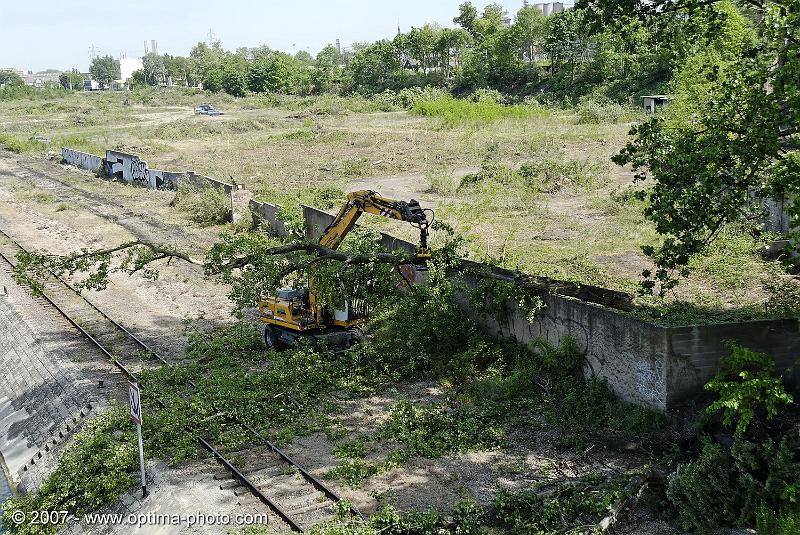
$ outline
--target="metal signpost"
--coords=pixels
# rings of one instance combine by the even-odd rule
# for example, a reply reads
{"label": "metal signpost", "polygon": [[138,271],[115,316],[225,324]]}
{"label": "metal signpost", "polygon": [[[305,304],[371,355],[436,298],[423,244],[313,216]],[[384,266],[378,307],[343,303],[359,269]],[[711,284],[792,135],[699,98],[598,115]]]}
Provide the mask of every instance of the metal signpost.
{"label": "metal signpost", "polygon": [[143,499],[147,495],[145,469],[143,451],[142,430],[141,432],[142,418],[142,412],[139,385],[129,381],[129,393],[130,413],[132,420],[136,423],[140,461],[142,492]]}

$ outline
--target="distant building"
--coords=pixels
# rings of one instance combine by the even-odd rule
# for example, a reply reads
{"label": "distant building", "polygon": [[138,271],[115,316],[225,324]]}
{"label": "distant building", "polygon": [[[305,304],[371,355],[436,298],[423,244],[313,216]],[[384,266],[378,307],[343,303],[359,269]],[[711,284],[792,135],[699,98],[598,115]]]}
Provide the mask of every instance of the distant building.
{"label": "distant building", "polygon": [[646,95],[642,96],[644,109],[646,113],[651,114],[664,107],[669,103],[670,97],[666,95]]}
{"label": "distant building", "polygon": [[534,4],[535,9],[536,8],[546,16],[550,16],[554,14],[561,13],[565,11],[565,5],[561,2],[551,2],[547,3],[540,3]]}
{"label": "distant building", "polygon": [[143,70],[143,62],[141,58],[124,58],[124,57],[119,60],[120,64],[120,80],[124,82],[132,78],[133,74],[136,70]]}
{"label": "distant building", "polygon": [[38,88],[44,87],[48,85],[56,85],[60,83],[59,80],[61,73],[51,73],[29,74],[21,75],[22,79],[27,85]]}
{"label": "distant building", "polygon": [[24,76],[29,73],[25,69],[11,68],[0,68],[0,72],[11,72],[16,74],[20,76],[20,77]]}

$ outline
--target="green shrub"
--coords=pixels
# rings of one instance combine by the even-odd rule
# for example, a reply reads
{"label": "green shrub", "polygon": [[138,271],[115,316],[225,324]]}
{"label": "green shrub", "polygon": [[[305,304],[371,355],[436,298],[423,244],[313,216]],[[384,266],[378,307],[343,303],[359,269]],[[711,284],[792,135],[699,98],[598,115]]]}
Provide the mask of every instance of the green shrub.
{"label": "green shrub", "polygon": [[429,186],[428,191],[445,196],[451,196],[455,194],[459,187],[460,181],[447,171],[440,170],[429,173],[427,177],[429,182]]}
{"label": "green shrub", "polygon": [[528,188],[546,193],[556,193],[562,191],[590,191],[605,186],[610,180],[608,166],[599,161],[578,160],[565,158],[540,157],[521,166],[517,172],[522,178]]}
{"label": "green shrub", "polygon": [[353,159],[350,159],[343,161],[337,171],[338,176],[346,178],[358,178],[366,176],[370,173],[372,166],[371,162],[365,158],[357,158]]}
{"label": "green shrub", "polygon": [[400,401],[393,409],[381,432],[383,436],[404,445],[405,449],[395,452],[390,456],[393,462],[402,462],[413,457],[438,458],[453,452],[477,451],[496,448],[503,443],[505,433],[501,423],[487,414],[465,408],[454,410],[446,404],[416,407],[408,401]]}
{"label": "green shrub", "polygon": [[571,483],[544,483],[527,490],[512,492],[502,488],[492,503],[497,518],[502,525],[509,529],[509,533],[520,535],[539,535],[561,533],[569,533],[581,526],[591,526],[600,521],[607,513],[610,506],[623,496],[623,487],[620,481],[601,475],[591,475],[584,480]]}
{"label": "green shrub", "polygon": [[11,135],[0,133],[0,146],[11,152],[19,154],[29,152],[42,151],[46,149],[47,145],[39,141],[32,138],[26,139],[20,139]]}
{"label": "green shrub", "polygon": [[308,531],[313,535],[484,535],[488,532],[482,527],[486,518],[484,510],[472,502],[464,501],[457,504],[446,516],[434,510],[400,512],[388,505],[383,507],[367,520],[351,518],[346,514],[341,514],[333,521],[315,525]]}
{"label": "green shrub", "polygon": [[479,172],[463,176],[458,189],[464,189],[484,183],[490,190],[497,185],[503,186],[507,189],[514,188],[529,194],[556,193],[563,191],[591,191],[606,185],[610,179],[608,167],[603,162],[578,160],[566,158],[540,157],[523,164],[516,170],[504,165],[491,162],[485,163]]}
{"label": "green shrub", "polygon": [[758,353],[732,343],[728,345],[731,354],[720,359],[721,371],[705,385],[705,389],[718,393],[719,398],[708,406],[706,411],[710,413],[722,411],[724,425],[735,426],[735,435],[743,436],[755,417],[755,423],[761,424],[777,415],[779,405],[787,405],[793,403],[793,397],[786,391],[780,378],[774,376],[774,360],[766,354]]}
{"label": "green shrub", "polygon": [[289,194],[278,195],[276,200],[280,207],[278,218],[282,221],[288,232],[294,236],[305,237],[305,220],[302,205],[306,205],[323,210],[337,209],[343,205],[346,199],[346,194],[341,188],[334,186],[320,186],[297,190]]}
{"label": "green shrub", "polygon": [[679,524],[685,529],[705,533],[712,533],[722,526],[753,527],[759,507],[778,512],[796,510],[800,492],[800,464],[796,445],[786,436],[779,443],[767,438],[762,444],[751,443],[737,437],[730,449],[709,440],[705,441],[700,455],[697,459],[678,466],[668,479],[667,496],[677,511]]}
{"label": "green shrub", "polygon": [[779,513],[762,506],[757,513],[756,526],[756,533],[764,535],[795,535],[800,533],[800,509],[783,513]]}
{"label": "green shrub", "polygon": [[208,186],[198,187],[187,183],[180,186],[175,195],[173,205],[188,215],[189,219],[203,226],[223,224],[230,220],[231,211],[230,198],[223,190]]}
{"label": "green shrub", "polygon": [[505,95],[496,89],[482,88],[474,91],[470,94],[467,100],[478,103],[485,102],[499,104],[507,104],[507,99]]}

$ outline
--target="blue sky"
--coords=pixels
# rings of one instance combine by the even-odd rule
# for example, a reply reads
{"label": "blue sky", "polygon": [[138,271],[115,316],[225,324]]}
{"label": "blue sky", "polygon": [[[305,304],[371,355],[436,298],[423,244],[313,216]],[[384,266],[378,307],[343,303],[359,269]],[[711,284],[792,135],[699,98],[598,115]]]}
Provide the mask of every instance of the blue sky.
{"label": "blue sky", "polygon": [[[186,56],[192,45],[206,39],[210,28],[226,49],[263,44],[288,52],[306,49],[313,53],[339,38],[344,46],[357,41],[370,41],[395,35],[398,23],[404,31],[431,21],[450,26],[462,0],[402,0],[389,2],[361,0],[323,0],[285,1],[228,0],[214,2],[203,0],[25,0],[0,0],[0,67],[15,67],[37,71],[49,68],[65,69],[76,67],[83,71],[88,69],[90,45],[94,44],[102,52],[117,57],[124,52],[129,57],[142,56],[144,40],[157,39],[159,52]],[[499,2],[512,14],[523,4],[523,0],[504,0]],[[490,0],[472,2],[480,9]]]}

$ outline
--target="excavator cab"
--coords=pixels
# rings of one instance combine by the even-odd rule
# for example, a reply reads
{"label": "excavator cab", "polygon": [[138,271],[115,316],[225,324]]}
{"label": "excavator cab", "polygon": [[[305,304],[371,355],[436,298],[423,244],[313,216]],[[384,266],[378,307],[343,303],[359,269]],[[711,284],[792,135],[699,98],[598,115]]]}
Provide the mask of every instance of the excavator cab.
{"label": "excavator cab", "polygon": [[[309,339],[314,343],[323,342],[332,346],[349,346],[359,337],[358,328],[366,319],[368,312],[365,303],[356,301],[344,301],[340,309],[332,310],[319,304],[314,289],[313,275],[309,275],[309,287],[283,288],[277,291],[274,297],[262,298],[259,307],[261,319],[264,325],[264,339],[267,346],[274,349],[281,349],[294,344],[299,338]],[[407,222],[420,230],[420,243],[415,252],[414,259],[418,267],[423,266],[431,254],[428,244],[428,230],[434,219],[432,210],[422,208],[416,200],[398,201],[386,198],[373,191],[359,191],[348,194],[347,201],[330,225],[324,231],[319,241],[320,245],[329,249],[337,249],[346,236],[354,227],[359,217],[365,212]]]}

